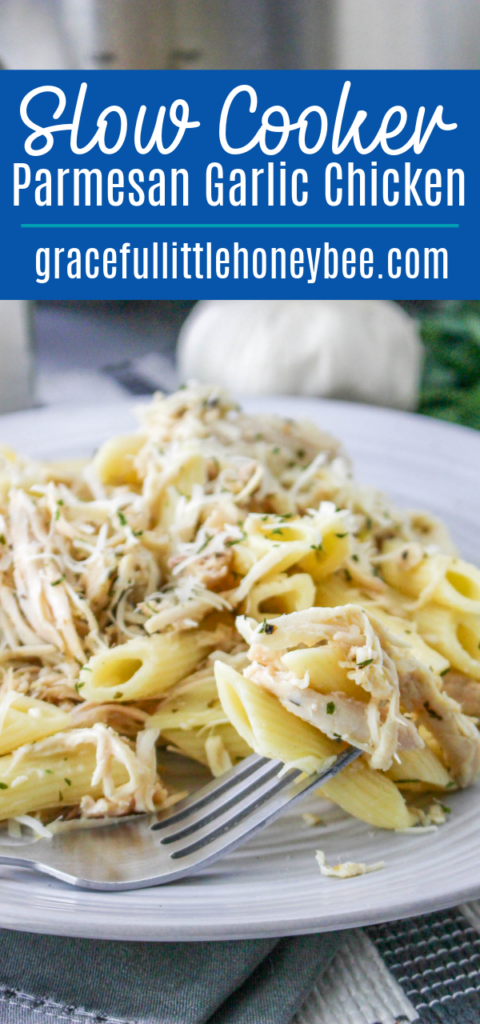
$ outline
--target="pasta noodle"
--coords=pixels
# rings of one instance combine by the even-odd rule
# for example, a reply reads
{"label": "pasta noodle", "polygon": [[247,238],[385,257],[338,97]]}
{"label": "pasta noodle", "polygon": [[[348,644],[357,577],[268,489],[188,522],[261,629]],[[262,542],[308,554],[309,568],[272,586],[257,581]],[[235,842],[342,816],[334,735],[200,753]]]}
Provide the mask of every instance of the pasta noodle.
{"label": "pasta noodle", "polygon": [[157,811],[177,798],[161,781],[162,761],[169,751],[204,765],[216,777],[253,751],[310,773],[325,766],[351,743],[362,755],[319,790],[319,795],[372,826],[401,830],[443,819],[438,795],[472,783],[480,770],[480,571],[458,557],[443,525],[426,513],[402,511],[377,492],[354,482],[351,465],[338,442],[312,425],[270,416],[250,416],[216,388],[191,385],[168,397],[157,396],[144,412],[138,433],[107,439],[91,461],[33,464],[2,448],[0,459],[0,819],[36,814],[39,828],[59,817],[65,820]]}
{"label": "pasta noodle", "polygon": [[253,587],[246,600],[246,614],[261,620],[266,614],[304,610],[312,606],[315,598],[315,585],[309,573],[294,573],[291,575],[281,574]]}
{"label": "pasta noodle", "polygon": [[124,485],[133,486],[140,484],[140,479],[135,467],[134,459],[147,439],[141,435],[135,434],[134,435],[120,436],[110,439],[103,444],[95,456],[93,462],[94,469],[101,483],[108,486],[120,486]]}
{"label": "pasta noodle", "polygon": [[24,745],[73,727],[72,717],[54,705],[21,694],[11,689],[0,699],[0,755],[9,753]]}
{"label": "pasta noodle", "polygon": [[426,745],[422,750],[410,751],[403,751],[398,755],[398,760],[393,762],[388,774],[389,778],[402,786],[402,792],[406,790],[449,789],[454,785],[450,775],[436,754]]}
{"label": "pasta noodle", "polygon": [[441,652],[448,664],[462,672],[473,679],[480,681],[480,616],[467,614],[435,605],[428,605],[418,611],[418,627],[424,638],[431,646]]}
{"label": "pasta noodle", "polygon": [[198,633],[156,635],[148,639],[138,638],[93,656],[81,670],[78,687],[83,689],[83,698],[103,704],[113,699],[121,702],[141,700],[158,695],[183,678],[191,671],[214,644],[208,635]]}
{"label": "pasta noodle", "polygon": [[426,599],[436,601],[442,605],[473,614],[480,614],[480,571],[467,563],[452,556],[439,554],[428,555],[419,545],[399,546],[394,542],[386,545],[387,556],[383,564],[383,574],[387,582],[401,591],[418,599],[422,605]]}
{"label": "pasta noodle", "polygon": [[416,813],[409,809],[400,791],[386,775],[374,771],[360,759],[347,767],[340,775],[333,778],[322,787],[321,795],[337,804],[345,811],[372,825],[383,828],[401,830],[414,826],[417,821]]}
{"label": "pasta noodle", "polygon": [[290,765],[310,772],[319,771],[337,752],[337,748],[309,724],[295,720],[279,703],[275,698],[245,678],[223,662],[217,662],[215,670],[218,689],[222,705],[228,717],[250,748],[262,755],[284,761]]}
{"label": "pasta noodle", "polygon": [[2,791],[2,813],[14,817],[46,808],[82,804],[86,816],[125,814],[133,810],[154,810],[157,803],[162,803],[167,793],[156,780],[156,772],[150,758],[142,756],[141,745],[137,742],[137,755],[132,751],[126,743],[103,726],[97,725],[88,730],[79,729],[65,736],[61,734],[18,749],[15,754],[5,755],[0,758],[0,787]]}

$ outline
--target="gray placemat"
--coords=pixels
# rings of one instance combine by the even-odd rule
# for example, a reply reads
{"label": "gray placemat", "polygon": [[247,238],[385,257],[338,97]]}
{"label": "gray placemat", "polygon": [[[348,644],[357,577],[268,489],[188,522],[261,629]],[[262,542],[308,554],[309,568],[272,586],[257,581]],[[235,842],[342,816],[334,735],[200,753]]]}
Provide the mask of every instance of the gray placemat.
{"label": "gray placemat", "polygon": [[444,1024],[451,1021],[457,1024],[480,1024],[480,936],[476,929],[458,908],[420,918],[377,926],[367,930],[389,969],[425,1024]]}

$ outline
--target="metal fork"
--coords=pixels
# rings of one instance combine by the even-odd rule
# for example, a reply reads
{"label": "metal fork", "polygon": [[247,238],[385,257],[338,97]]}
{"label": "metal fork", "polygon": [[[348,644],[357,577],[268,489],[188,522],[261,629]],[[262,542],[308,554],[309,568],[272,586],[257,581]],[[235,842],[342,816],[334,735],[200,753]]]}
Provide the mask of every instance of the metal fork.
{"label": "metal fork", "polygon": [[26,846],[6,847],[0,842],[0,863],[27,868],[53,876],[71,885],[89,889],[112,891],[133,889],[162,884],[190,876],[214,862],[244,842],[314,790],[332,778],[361,754],[361,750],[349,747],[313,775],[306,775],[296,768],[286,769],[282,762],[252,755],[178,804],[174,813],[163,812],[120,819],[99,829],[79,829],[55,834],[52,839],[42,838]]}

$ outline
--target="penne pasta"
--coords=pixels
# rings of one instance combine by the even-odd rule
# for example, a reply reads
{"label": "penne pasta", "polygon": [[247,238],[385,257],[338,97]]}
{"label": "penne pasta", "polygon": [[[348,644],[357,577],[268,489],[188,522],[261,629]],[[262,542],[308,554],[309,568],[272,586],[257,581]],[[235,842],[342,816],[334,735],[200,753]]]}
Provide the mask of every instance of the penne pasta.
{"label": "penne pasta", "polygon": [[[86,815],[122,814],[136,809],[140,811],[153,810],[162,804],[168,794],[158,782],[152,750],[155,734],[140,734],[137,740],[137,751],[105,726],[98,724],[89,729],[78,729],[66,734],[60,734],[20,748],[14,753],[0,757],[0,819],[63,806],[82,805]],[[148,741],[142,743],[142,736]]]}
{"label": "penne pasta", "polygon": [[[218,744],[228,754],[228,761],[223,759],[224,771],[234,764],[251,753],[252,749],[232,724],[230,724],[227,719],[225,724],[215,726],[211,728],[178,729],[167,729],[162,732],[161,737],[171,748],[208,767],[219,764]],[[220,770],[214,770],[213,775],[222,774]],[[212,740],[217,746],[212,751]]]}
{"label": "penne pasta", "polygon": [[309,573],[294,573],[291,575],[281,574],[253,587],[247,598],[245,606],[246,614],[260,620],[267,615],[287,613],[293,611],[299,611],[311,607],[314,601],[315,593],[315,585]]}
{"label": "penne pasta", "polygon": [[294,719],[279,703],[276,699],[246,679],[234,669],[218,660],[215,664],[215,675],[221,702],[227,716],[249,747],[259,754],[276,759],[310,772],[318,771],[333,756],[337,753],[338,747],[308,724]]}
{"label": "penne pasta", "polygon": [[451,788],[454,784],[450,774],[435,753],[426,745],[422,750],[402,751],[398,756],[398,760],[394,761],[388,773],[388,777],[398,785],[402,785],[402,791],[426,791],[433,788],[443,790]]}
{"label": "penne pasta", "polygon": [[428,555],[414,549],[392,542],[386,545],[386,552],[391,555],[381,563],[382,576],[389,584],[404,593],[419,600],[420,605],[432,601],[457,610],[476,615],[480,614],[480,571],[466,562],[452,556],[439,554]]}
{"label": "penne pasta", "polygon": [[324,646],[294,649],[284,654],[282,660],[286,667],[299,679],[306,679],[309,687],[321,693],[327,694],[340,691],[353,699],[364,701],[368,701],[368,693],[349,678],[348,669],[343,663],[343,652],[340,645],[333,643]]}
{"label": "penne pasta", "polygon": [[96,474],[103,484],[109,486],[140,486],[141,480],[136,468],[135,459],[147,439],[141,434],[133,434],[111,438],[102,445],[94,457],[92,465]]}
{"label": "penne pasta", "polygon": [[416,816],[408,808],[404,798],[397,787],[385,774],[373,771],[360,759],[350,765],[338,776],[327,782],[318,793],[332,801],[348,813],[370,824],[381,828],[402,830],[414,826],[417,820]]}
{"label": "penne pasta", "polygon": [[54,705],[24,695],[12,690],[6,693],[0,700],[0,755],[11,752],[24,745],[65,730],[72,728],[74,723],[70,715]]}
{"label": "penne pasta", "polygon": [[165,634],[131,640],[124,644],[93,656],[80,672],[80,684],[83,698],[100,704],[113,700],[120,702],[142,700],[157,696],[189,674],[214,645],[205,635],[191,632],[184,634]]}
{"label": "penne pasta", "polygon": [[425,641],[443,655],[447,664],[475,680],[480,680],[480,615],[470,615],[437,605],[431,604],[418,610],[417,617],[418,627]]}

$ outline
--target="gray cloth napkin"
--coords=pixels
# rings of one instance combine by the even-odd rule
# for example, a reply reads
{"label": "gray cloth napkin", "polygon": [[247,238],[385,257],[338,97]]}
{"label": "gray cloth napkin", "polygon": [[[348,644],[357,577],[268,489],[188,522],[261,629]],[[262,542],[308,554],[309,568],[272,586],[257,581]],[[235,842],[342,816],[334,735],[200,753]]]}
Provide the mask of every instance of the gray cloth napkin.
{"label": "gray cloth napkin", "polygon": [[0,934],[0,1022],[6,1024],[131,1024],[288,1024],[333,956],[340,942],[340,935],[334,933],[278,939],[200,943],[119,942],[35,935],[3,930]]}

